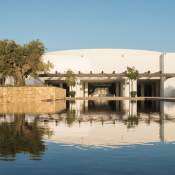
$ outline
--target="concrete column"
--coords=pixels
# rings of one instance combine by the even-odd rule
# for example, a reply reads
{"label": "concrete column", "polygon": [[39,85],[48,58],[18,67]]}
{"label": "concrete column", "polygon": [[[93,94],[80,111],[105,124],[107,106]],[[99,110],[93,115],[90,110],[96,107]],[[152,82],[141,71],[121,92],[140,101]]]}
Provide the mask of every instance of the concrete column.
{"label": "concrete column", "polygon": [[115,92],[117,97],[121,95],[119,93],[120,91],[119,87],[120,89],[119,82],[116,82],[116,87]]}
{"label": "concrete column", "polygon": [[124,82],[122,81],[118,82],[120,83],[120,94],[118,95],[123,96],[124,96]]}
{"label": "concrete column", "polygon": [[78,79],[76,79],[75,86],[75,97],[80,97],[81,94],[80,89],[80,80]]}
{"label": "concrete column", "polygon": [[[133,81],[133,89],[130,90],[132,91],[132,90],[137,92],[137,80],[133,80],[131,83],[131,85]],[[131,87],[132,88],[132,84]]]}
{"label": "concrete column", "polygon": [[[120,95],[120,87],[119,82],[116,82],[116,88],[115,89],[116,97],[119,97]],[[116,102],[116,110],[118,110],[119,109],[119,105],[120,101],[118,99]]]}
{"label": "concrete column", "polygon": [[129,96],[127,97],[131,96],[130,92],[132,91],[136,91],[137,93],[137,80],[132,80],[134,81],[129,80],[126,80],[125,83],[125,96]]}
{"label": "concrete column", "polygon": [[163,77],[161,77],[160,82],[160,97],[164,97],[164,86],[165,78]]}
{"label": "concrete column", "polygon": [[75,87],[71,87],[73,88],[71,89],[75,91],[75,97],[83,97],[83,93],[84,95],[83,90],[83,83],[78,79],[77,78],[75,85]]}
{"label": "concrete column", "polygon": [[156,90],[156,96],[160,96],[160,91],[159,93],[160,90],[159,89],[160,87],[158,82],[156,82],[156,88],[155,86]]}
{"label": "concrete column", "polygon": [[80,81],[80,97],[84,97],[84,86],[82,81]]}
{"label": "concrete column", "polygon": [[141,82],[141,97],[144,97],[145,96],[144,91],[144,84],[145,83]]}
{"label": "concrete column", "polygon": [[155,97],[155,83],[153,83],[151,84],[151,88],[152,92],[151,90],[151,96],[154,97]]}
{"label": "concrete column", "polygon": [[[164,87],[165,77],[162,75],[161,74],[160,81],[160,97],[164,97]],[[164,73],[164,61],[165,53],[164,53],[160,55],[160,62],[159,60],[160,71],[163,75]]]}
{"label": "concrete column", "polygon": [[126,97],[129,97],[130,95],[129,91],[130,93],[130,83],[128,79],[125,79],[124,86],[124,91],[123,89],[124,94],[122,94]]}
{"label": "concrete column", "polygon": [[88,82],[85,82],[84,89],[84,97],[88,97]]}

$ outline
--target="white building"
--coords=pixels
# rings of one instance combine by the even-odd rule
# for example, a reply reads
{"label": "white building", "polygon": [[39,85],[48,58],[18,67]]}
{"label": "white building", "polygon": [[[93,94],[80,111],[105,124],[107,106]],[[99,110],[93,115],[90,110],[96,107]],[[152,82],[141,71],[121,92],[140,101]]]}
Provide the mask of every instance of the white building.
{"label": "white building", "polygon": [[134,86],[133,90],[136,91],[138,96],[175,96],[175,53],[164,53],[153,51],[138,50],[118,49],[82,49],[78,50],[69,50],[63,51],[49,52],[44,55],[44,59],[49,61],[53,63],[54,67],[49,74],[42,75],[41,80],[53,85],[62,87],[67,88],[65,82],[66,71],[70,69],[76,74],[76,84],[74,88],[77,97],[82,97],[104,95],[129,96],[130,87],[130,83],[128,79],[123,72],[126,71],[127,67],[135,67],[139,72],[139,76],[138,80],[134,82]]}
{"label": "white building", "polygon": [[[134,81],[134,85],[133,90],[136,91],[138,96],[175,96],[175,53],[164,53],[153,51],[139,50],[117,49],[82,49],[78,50],[70,50],[51,52],[46,53],[43,57],[45,61],[49,61],[53,63],[54,67],[49,74],[41,74],[40,79],[42,83],[46,83],[51,85],[66,88],[69,92],[69,87],[66,85],[65,80],[67,70],[71,70],[75,73],[76,79],[76,84],[73,88],[76,93],[76,97],[99,96],[99,95],[118,96],[129,96],[131,89],[131,83],[128,79],[124,73],[128,67],[135,67],[139,72],[139,77],[137,81]],[[31,83],[31,81],[27,79],[27,83]],[[33,83],[37,83],[36,79]]]}

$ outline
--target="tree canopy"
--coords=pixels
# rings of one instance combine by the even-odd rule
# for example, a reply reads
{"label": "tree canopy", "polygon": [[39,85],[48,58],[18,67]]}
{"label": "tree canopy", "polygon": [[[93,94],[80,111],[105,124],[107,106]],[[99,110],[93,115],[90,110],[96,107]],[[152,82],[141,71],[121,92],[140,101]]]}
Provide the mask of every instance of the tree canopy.
{"label": "tree canopy", "polygon": [[127,77],[131,80],[137,80],[139,75],[138,69],[137,71],[135,68],[136,67],[127,67],[126,74]]}
{"label": "tree canopy", "polygon": [[66,75],[66,80],[65,80],[68,86],[73,86],[74,88],[75,85],[76,77],[73,71],[71,70],[67,70]]}
{"label": "tree canopy", "polygon": [[26,44],[22,45],[16,43],[15,41],[11,40],[0,40],[0,73],[2,78],[4,78],[8,76],[10,76],[14,78],[15,85],[25,85],[25,79],[29,76],[36,77],[38,73],[42,72],[46,72],[49,71],[52,66],[53,65],[49,62],[45,63],[42,59],[42,55],[44,54],[45,50],[44,44],[38,40],[34,40]]}
{"label": "tree canopy", "polygon": [[127,67],[126,73],[126,77],[127,76],[130,81],[131,79],[131,93],[130,91],[131,96],[135,96],[136,95],[136,91],[133,91],[133,81],[138,79],[139,75],[139,71],[135,69],[137,68],[133,67]]}

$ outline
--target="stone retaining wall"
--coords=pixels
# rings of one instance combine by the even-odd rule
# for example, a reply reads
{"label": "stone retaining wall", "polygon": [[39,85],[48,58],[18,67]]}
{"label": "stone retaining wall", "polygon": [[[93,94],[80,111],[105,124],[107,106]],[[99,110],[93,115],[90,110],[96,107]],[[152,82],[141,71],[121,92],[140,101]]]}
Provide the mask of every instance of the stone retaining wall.
{"label": "stone retaining wall", "polygon": [[3,102],[13,103],[20,102],[24,102],[39,101],[50,100],[65,99],[66,95],[66,91],[64,89],[55,87],[0,87],[0,100],[1,104]]}
{"label": "stone retaining wall", "polygon": [[9,114],[25,114],[23,113],[30,114],[52,114],[61,112],[65,110],[66,108],[66,104],[65,100],[60,100],[58,101],[47,102],[39,101],[35,101],[20,103],[22,102],[8,103],[1,103],[0,106],[0,114],[4,113]]}

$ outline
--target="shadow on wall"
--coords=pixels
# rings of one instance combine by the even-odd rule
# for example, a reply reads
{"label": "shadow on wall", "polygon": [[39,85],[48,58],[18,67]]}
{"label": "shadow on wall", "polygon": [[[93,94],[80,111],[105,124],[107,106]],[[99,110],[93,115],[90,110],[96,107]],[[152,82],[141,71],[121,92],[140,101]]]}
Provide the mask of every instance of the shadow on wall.
{"label": "shadow on wall", "polygon": [[164,93],[165,97],[175,97],[175,87],[172,86],[168,86],[164,89]]}
{"label": "shadow on wall", "polygon": [[175,97],[175,77],[171,78],[168,78],[164,83],[164,93],[165,97]]}
{"label": "shadow on wall", "polygon": [[29,76],[25,81],[26,83],[26,85],[43,85],[44,83],[45,82],[41,82],[43,81],[38,78],[34,78]]}

